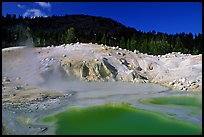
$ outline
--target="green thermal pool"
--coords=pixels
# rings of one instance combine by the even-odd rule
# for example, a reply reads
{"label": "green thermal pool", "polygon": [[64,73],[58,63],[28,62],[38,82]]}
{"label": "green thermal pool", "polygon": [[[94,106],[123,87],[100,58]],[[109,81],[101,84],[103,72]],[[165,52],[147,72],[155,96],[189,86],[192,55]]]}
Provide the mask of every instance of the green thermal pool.
{"label": "green thermal pool", "polygon": [[125,103],[121,103],[119,104],[108,104],[100,105],[85,107],[72,107],[65,111],[57,114],[40,119],[39,121],[48,123],[52,122],[55,134],[59,134],[60,135],[65,134],[69,135],[74,134],[114,134],[119,135],[126,134],[151,134],[149,135],[156,134],[171,134],[175,135],[180,134],[202,134],[202,127],[199,125],[173,119],[168,118],[161,114],[145,110],[134,108]]}
{"label": "green thermal pool", "polygon": [[195,95],[187,96],[179,96],[173,95],[175,96],[169,96],[159,97],[149,98],[141,101],[141,103],[145,104],[149,104],[164,105],[174,105],[181,106],[185,107],[183,106],[197,107],[198,109],[202,109],[202,96]]}

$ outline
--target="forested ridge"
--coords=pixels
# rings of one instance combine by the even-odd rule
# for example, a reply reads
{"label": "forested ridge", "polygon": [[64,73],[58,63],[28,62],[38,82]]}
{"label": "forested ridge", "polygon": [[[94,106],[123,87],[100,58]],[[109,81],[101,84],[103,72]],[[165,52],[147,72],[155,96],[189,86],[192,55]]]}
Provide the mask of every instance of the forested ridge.
{"label": "forested ridge", "polygon": [[182,32],[177,34],[170,34],[159,32],[152,31],[148,32],[144,32],[136,30],[135,28],[127,27],[120,23],[109,18],[100,17],[85,15],[71,15],[59,16],[39,17],[32,18],[19,16],[7,14],[6,17],[2,16],[2,48],[25,45],[25,42],[37,47],[41,47],[53,45],[55,46],[66,43],[66,44],[71,43],[79,42],[88,43],[93,42],[91,43],[105,44],[111,46],[118,46],[124,49],[127,49],[132,51],[137,50],[144,53],[156,55],[160,54],[164,54],[172,52],[179,52],[191,54],[202,54],[202,48],[201,44],[202,40],[202,34],[194,35],[191,33],[186,34]]}

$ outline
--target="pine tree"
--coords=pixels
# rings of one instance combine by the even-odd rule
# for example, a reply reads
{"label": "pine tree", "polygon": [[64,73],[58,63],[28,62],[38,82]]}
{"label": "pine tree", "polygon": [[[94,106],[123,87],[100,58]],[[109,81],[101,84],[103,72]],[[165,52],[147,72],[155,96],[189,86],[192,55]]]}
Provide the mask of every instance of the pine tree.
{"label": "pine tree", "polygon": [[130,50],[130,39],[128,39],[126,44],[127,50]]}
{"label": "pine tree", "polygon": [[180,49],[182,42],[181,44],[181,40],[179,36],[176,38],[175,48],[174,46],[174,51],[178,52]]}
{"label": "pine tree", "polygon": [[136,49],[137,49],[137,42],[135,36],[133,36],[131,37],[130,46],[130,50],[133,51]]}
{"label": "pine tree", "polygon": [[120,41],[120,46],[118,46],[124,49],[126,48],[125,38],[123,36]]}
{"label": "pine tree", "polygon": [[76,36],[75,29],[72,27],[68,29],[65,34],[65,42],[68,43],[75,43],[77,39]]}
{"label": "pine tree", "polygon": [[108,41],[108,45],[111,46],[113,46],[113,42],[112,39],[109,39]]}
{"label": "pine tree", "polygon": [[105,34],[103,34],[103,36],[101,40],[102,45],[103,44],[107,44],[107,39]]}

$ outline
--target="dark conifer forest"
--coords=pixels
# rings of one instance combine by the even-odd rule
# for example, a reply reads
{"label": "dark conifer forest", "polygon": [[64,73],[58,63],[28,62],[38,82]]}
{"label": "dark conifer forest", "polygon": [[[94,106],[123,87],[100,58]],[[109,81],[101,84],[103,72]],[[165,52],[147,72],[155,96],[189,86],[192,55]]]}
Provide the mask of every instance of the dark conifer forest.
{"label": "dark conifer forest", "polygon": [[191,33],[186,34],[186,33],[181,32],[177,34],[169,34],[161,32],[156,32],[152,30],[148,32],[141,32],[134,28],[124,26],[124,25],[109,18],[100,17],[85,15],[75,15],[55,16],[55,15],[48,17],[38,17],[32,18],[19,16],[7,14],[6,17],[2,16],[2,48],[17,46],[21,46],[27,44],[37,47],[41,47],[48,46],[52,45],[57,46],[61,44],[66,44],[78,42],[87,43],[93,42],[91,43],[105,44],[109,46],[118,46],[121,48],[131,50],[131,51],[138,50],[143,53],[151,54],[155,55],[164,54],[172,52],[180,52],[190,54],[202,54],[202,34],[194,35]]}

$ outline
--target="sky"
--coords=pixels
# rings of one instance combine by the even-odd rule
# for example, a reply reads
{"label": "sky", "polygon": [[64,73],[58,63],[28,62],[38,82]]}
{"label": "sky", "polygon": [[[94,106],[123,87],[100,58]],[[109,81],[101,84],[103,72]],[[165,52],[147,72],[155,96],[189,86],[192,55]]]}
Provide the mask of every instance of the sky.
{"label": "sky", "polygon": [[55,15],[60,15],[82,14],[96,16],[107,17],[119,22],[128,27],[132,27],[143,32],[147,32],[155,30],[157,32],[161,32],[169,34],[174,34],[183,32],[186,33],[191,33],[194,35],[200,33],[202,34],[202,2],[2,2],[2,15],[4,16],[7,14],[14,14],[24,16],[22,17],[28,16],[30,17],[43,16],[45,17]]}

